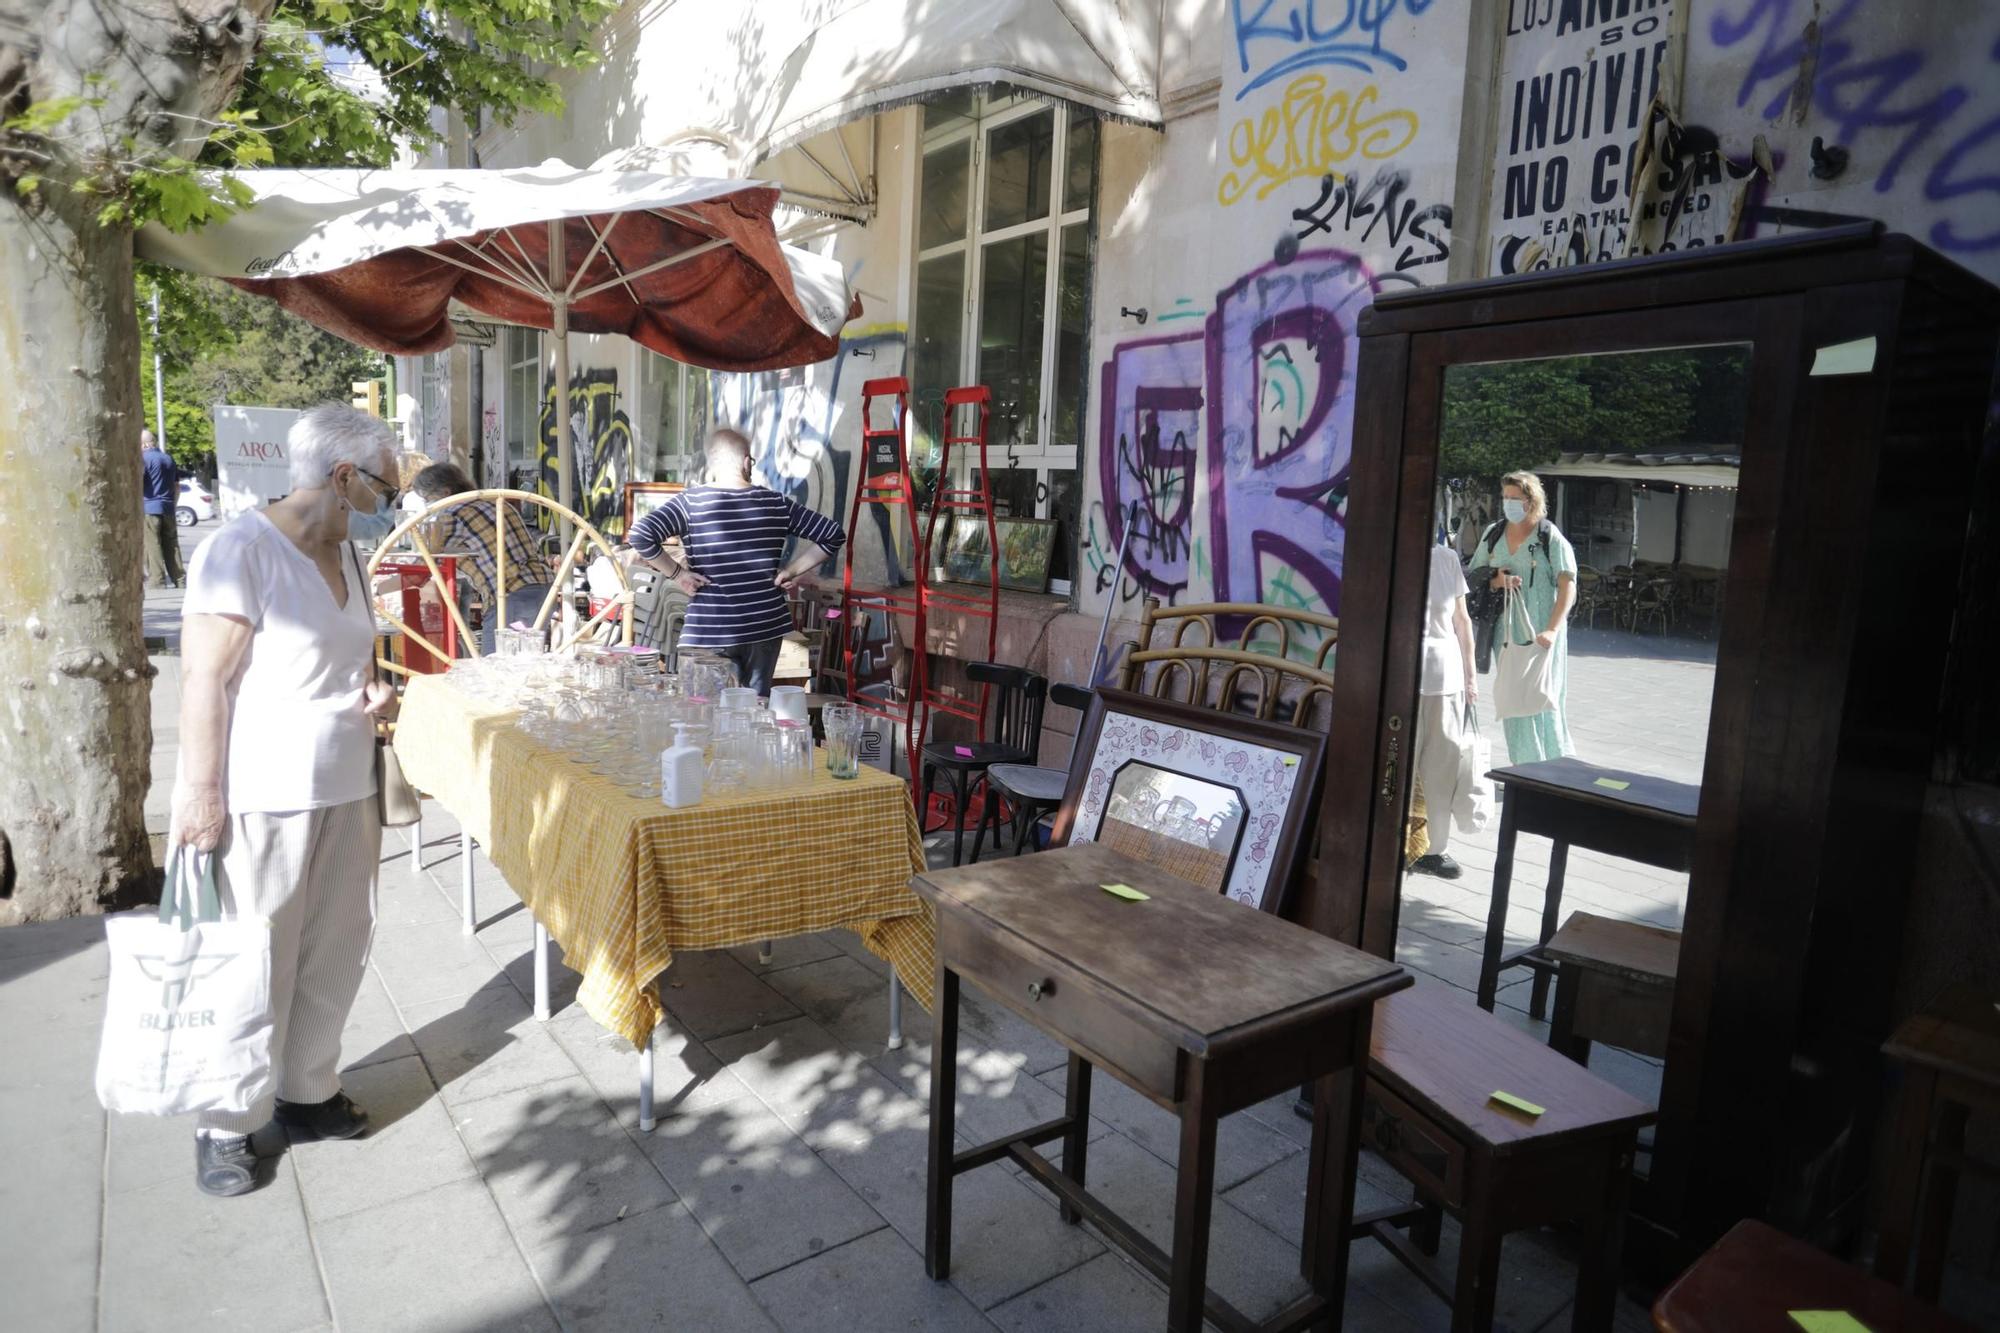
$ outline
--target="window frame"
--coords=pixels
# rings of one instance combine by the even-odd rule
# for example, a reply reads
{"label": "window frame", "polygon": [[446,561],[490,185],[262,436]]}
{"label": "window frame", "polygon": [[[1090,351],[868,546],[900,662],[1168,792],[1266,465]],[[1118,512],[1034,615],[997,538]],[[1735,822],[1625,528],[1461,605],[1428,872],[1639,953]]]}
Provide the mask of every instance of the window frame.
{"label": "window frame", "polygon": [[[916,170],[916,207],[921,218],[923,169],[930,154],[968,143],[965,235],[930,247],[914,246],[911,267],[914,290],[925,261],[962,255],[957,384],[978,383],[983,293],[988,248],[1027,236],[1042,235],[1045,251],[1040,381],[1032,445],[997,448],[989,441],[989,463],[996,474],[1006,469],[1032,472],[1036,479],[1034,509],[1021,517],[1051,518],[1056,474],[1080,469],[1088,430],[1090,383],[1086,372],[1077,421],[1077,439],[1065,443],[1052,440],[1057,411],[1064,235],[1071,226],[1083,225],[1086,312],[1093,294],[1096,257],[1096,160],[1089,199],[1079,208],[1064,209],[1072,116],[1079,111],[1066,103],[1017,92],[997,103],[984,90],[974,99],[971,115],[921,133]],[[1044,113],[1051,115],[1053,131],[1048,164],[1048,210],[1043,217],[987,231],[984,226],[989,189],[990,144],[994,132]],[[969,486],[973,463],[968,455],[955,458],[951,485]],[[1051,592],[1067,595],[1073,579],[1051,581]],[[912,309],[911,346],[921,337]],[[1092,153],[1102,155],[1101,122]],[[1085,313],[1086,367],[1091,322]]]}
{"label": "window frame", "polygon": [[[530,326],[506,325],[502,333],[502,403],[503,411],[501,472],[504,481],[511,487],[518,472],[531,483],[523,488],[533,490],[540,473],[539,450],[540,414],[548,350],[544,331]],[[518,460],[510,453],[509,421],[517,411],[524,416],[521,443],[524,453]],[[524,369],[531,371],[531,392],[524,397],[518,393],[518,377]],[[531,352],[516,358],[515,336]]]}

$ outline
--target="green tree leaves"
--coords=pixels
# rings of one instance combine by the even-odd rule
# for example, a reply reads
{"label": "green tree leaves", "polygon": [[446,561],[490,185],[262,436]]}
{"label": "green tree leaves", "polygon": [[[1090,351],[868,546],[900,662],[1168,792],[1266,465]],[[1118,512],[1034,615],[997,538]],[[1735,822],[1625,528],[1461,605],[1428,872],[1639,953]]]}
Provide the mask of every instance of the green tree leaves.
{"label": "green tree leaves", "polygon": [[1674,446],[1740,447],[1747,397],[1748,347],[1736,345],[1452,366],[1446,373],[1440,444],[1440,473],[1447,478],[1495,478],[1507,472],[1546,464],[1565,451],[1629,453]]}

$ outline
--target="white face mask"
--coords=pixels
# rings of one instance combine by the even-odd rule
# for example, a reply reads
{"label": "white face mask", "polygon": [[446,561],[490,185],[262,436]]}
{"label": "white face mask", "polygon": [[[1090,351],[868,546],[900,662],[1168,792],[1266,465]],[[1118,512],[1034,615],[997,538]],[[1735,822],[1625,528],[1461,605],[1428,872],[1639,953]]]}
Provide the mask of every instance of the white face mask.
{"label": "white face mask", "polygon": [[1503,511],[1509,522],[1518,523],[1525,521],[1527,514],[1525,502],[1514,498],[1505,498],[1503,502]]}

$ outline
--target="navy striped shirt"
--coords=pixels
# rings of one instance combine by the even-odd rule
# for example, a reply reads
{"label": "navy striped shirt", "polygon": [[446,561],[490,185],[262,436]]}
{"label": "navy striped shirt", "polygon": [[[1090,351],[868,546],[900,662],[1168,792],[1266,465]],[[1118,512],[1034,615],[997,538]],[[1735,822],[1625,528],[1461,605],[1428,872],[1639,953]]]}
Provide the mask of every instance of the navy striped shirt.
{"label": "navy striped shirt", "polygon": [[679,538],[687,554],[687,567],[709,580],[693,597],[679,643],[693,649],[730,647],[781,637],[794,628],[785,593],[773,583],[792,535],[834,552],[847,540],[840,524],[763,487],[725,488],[700,485],[672,495],[665,503],[635,522],[627,538],[643,559],[656,560],[666,538]]}

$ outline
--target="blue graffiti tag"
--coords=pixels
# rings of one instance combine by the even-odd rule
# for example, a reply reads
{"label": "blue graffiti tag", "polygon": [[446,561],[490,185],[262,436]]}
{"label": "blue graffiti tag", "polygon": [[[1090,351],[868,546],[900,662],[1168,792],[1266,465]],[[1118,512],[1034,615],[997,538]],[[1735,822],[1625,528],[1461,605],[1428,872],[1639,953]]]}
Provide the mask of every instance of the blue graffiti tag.
{"label": "blue graffiti tag", "polygon": [[[1865,133],[1900,135],[1872,182],[1877,193],[1891,193],[1913,156],[1927,147],[1937,153],[1922,181],[1924,199],[1936,205],[1971,196],[2000,196],[2000,176],[1989,169],[1982,174],[1967,159],[2000,139],[2000,115],[1980,115],[1992,107],[1991,81],[1977,89],[1949,81],[1931,69],[1932,52],[1914,46],[1887,52],[1860,51],[1862,0],[1847,0],[1832,13],[1818,16],[1817,65],[1811,92],[1812,111],[1829,119],[1832,141],[1852,144]],[[1765,120],[1777,119],[1795,94],[1799,68],[1810,52],[1803,20],[1811,16],[1798,0],[1751,0],[1738,12],[1719,12],[1710,20],[1709,37],[1723,50],[1758,36],[1761,44],[1747,66],[1737,96],[1737,106],[1748,106],[1773,79],[1780,84],[1759,109]],[[1962,253],[2000,249],[2000,229],[1966,232],[1947,217],[1932,222],[1928,239],[1940,249]],[[1988,50],[1988,63],[2000,62],[2000,39]]]}
{"label": "blue graffiti tag", "polygon": [[1435,0],[1287,0],[1280,15],[1271,16],[1280,0],[1253,0],[1254,10],[1246,14],[1246,0],[1230,0],[1241,73],[1253,75],[1235,95],[1238,101],[1254,90],[1304,69],[1330,65],[1370,74],[1408,69],[1408,61],[1383,45],[1383,32],[1399,9],[1417,17],[1429,9]]}

